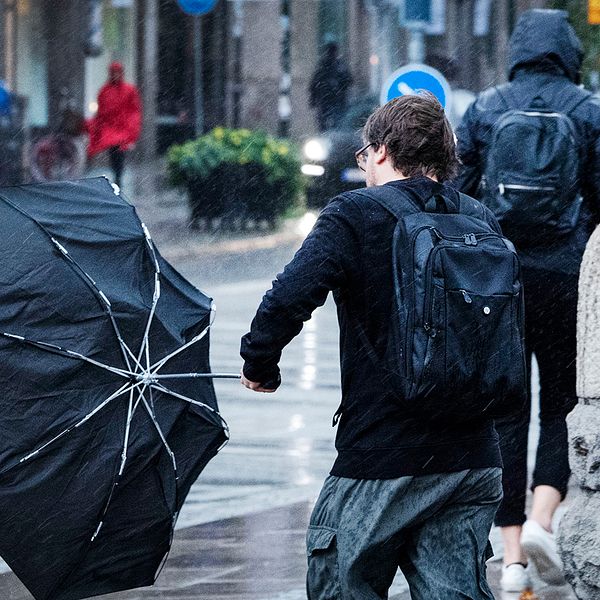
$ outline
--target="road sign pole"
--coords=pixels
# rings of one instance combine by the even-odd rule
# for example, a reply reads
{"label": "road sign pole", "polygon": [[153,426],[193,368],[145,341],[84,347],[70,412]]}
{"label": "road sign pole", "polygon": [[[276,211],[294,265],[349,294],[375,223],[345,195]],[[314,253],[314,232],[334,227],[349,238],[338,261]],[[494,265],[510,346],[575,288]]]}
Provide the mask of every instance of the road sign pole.
{"label": "road sign pole", "polygon": [[202,136],[204,130],[203,88],[202,65],[203,59],[202,46],[202,40],[201,19],[200,15],[193,16],[194,60],[194,97],[195,119],[195,131],[196,137]]}
{"label": "road sign pole", "polygon": [[424,28],[419,25],[412,25],[409,30],[410,34],[408,49],[408,57],[409,63],[416,63],[420,64],[425,62],[425,37]]}

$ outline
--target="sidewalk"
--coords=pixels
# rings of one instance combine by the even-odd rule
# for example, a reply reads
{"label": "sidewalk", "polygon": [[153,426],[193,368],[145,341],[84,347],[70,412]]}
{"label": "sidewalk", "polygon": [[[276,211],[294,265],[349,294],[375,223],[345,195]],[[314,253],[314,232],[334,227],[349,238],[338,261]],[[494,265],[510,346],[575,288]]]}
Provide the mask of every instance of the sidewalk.
{"label": "sidewalk", "polygon": [[[278,231],[225,232],[200,232],[189,227],[189,208],[185,190],[171,187],[166,180],[166,168],[164,160],[160,158],[150,164],[134,163],[128,166],[125,173],[122,189],[122,193],[135,207],[141,219],[147,226],[154,240],[164,257],[169,261],[185,260],[202,256],[212,256],[220,254],[241,254],[247,251],[270,248],[289,243],[300,243],[308,232],[301,219],[287,219]],[[86,176],[90,177],[104,175],[110,179],[112,175],[108,167],[93,168]]]}
{"label": "sidewalk", "polygon": [[[106,600],[305,600],[306,561],[304,540],[311,508],[310,503],[300,503],[256,513],[178,530],[168,561],[155,586],[102,596]],[[5,600],[32,600],[14,574],[0,575],[0,599]],[[519,594],[503,594],[499,589],[500,561],[492,560],[488,565],[488,578],[497,600],[519,600]],[[538,600],[570,600],[569,591],[563,588],[546,588],[535,592]],[[393,587],[389,600],[411,600],[401,581]]]}

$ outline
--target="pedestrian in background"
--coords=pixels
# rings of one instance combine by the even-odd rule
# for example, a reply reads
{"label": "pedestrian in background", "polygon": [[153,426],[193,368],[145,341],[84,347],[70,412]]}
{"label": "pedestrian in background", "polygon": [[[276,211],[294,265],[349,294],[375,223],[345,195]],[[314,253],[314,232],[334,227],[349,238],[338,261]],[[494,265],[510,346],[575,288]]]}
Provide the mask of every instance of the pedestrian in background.
{"label": "pedestrian in background", "polygon": [[351,73],[344,62],[338,55],[338,45],[332,41],[325,45],[324,50],[311,81],[309,89],[310,106],[316,109],[319,129],[322,132],[336,127],[346,111],[348,98],[348,92],[353,80]]}
{"label": "pedestrian in background", "polygon": [[[431,95],[408,95],[391,101],[370,115],[363,132],[365,145],[357,153],[358,166],[366,172],[367,188],[341,194],[328,203],[303,245],[266,293],[240,349],[244,360],[242,384],[257,392],[272,392],[280,385],[279,363],[282,351],[332,291],[339,312],[342,401],[333,421],[339,423],[336,441],[338,455],[313,511],[307,536],[308,563],[307,592],[310,600],[354,599],[369,600],[385,599],[399,566],[406,576],[413,600],[493,600],[485,575],[485,560],[491,556],[488,536],[501,495],[501,462],[498,439],[483,391],[487,381],[492,395],[501,399],[502,412],[510,410],[494,377],[504,377],[505,385],[518,385],[525,397],[525,376],[521,335],[515,322],[505,322],[501,342],[496,333],[499,317],[518,314],[519,282],[514,281],[516,254],[502,238],[494,215],[480,204],[441,183],[454,175],[458,166],[453,131],[439,102]],[[471,291],[483,277],[489,292],[506,273],[510,293],[488,298],[462,289],[453,291],[447,327],[443,323],[444,302],[434,290],[431,315],[423,325],[424,266],[416,277],[410,272],[403,288],[396,280],[404,276],[395,260],[408,260],[416,236],[414,260],[424,260],[425,250],[454,259],[458,270],[448,269],[456,287],[464,269],[469,269]],[[489,242],[496,250],[490,254],[496,268],[483,267],[477,262]],[[411,367],[404,371],[405,355],[400,349],[408,337],[412,340]],[[445,238],[432,223],[453,229],[458,238]],[[518,302],[513,311],[501,311],[498,302]],[[435,265],[427,282],[442,276]],[[492,360],[497,369],[476,367]],[[413,372],[419,372],[419,384],[412,384]],[[457,370],[449,377],[444,363]],[[461,235],[460,223],[471,233]],[[401,233],[410,221],[411,233]],[[412,300],[419,279],[418,299]],[[459,239],[438,246],[440,240]],[[445,339],[452,348],[447,357]],[[489,344],[481,344],[480,331]],[[460,259],[467,252],[471,260]]]}
{"label": "pedestrian in background", "polygon": [[522,14],[510,39],[509,83],[483,91],[469,109],[457,131],[459,154],[464,165],[456,185],[465,192],[477,196],[496,213],[505,235],[515,243],[522,263],[526,306],[526,341],[529,371],[532,353],[536,355],[540,380],[540,433],[532,482],[533,504],[528,520],[525,513],[530,405],[520,414],[498,423],[504,466],[504,498],[496,518],[504,539],[504,565],[501,584],[505,591],[519,592],[531,585],[527,559],[534,561],[541,578],[550,583],[563,583],[562,568],[553,533],[553,516],[567,492],[570,473],[566,417],[576,404],[575,378],[578,272],[586,243],[598,220],[600,205],[600,107],[598,99],[578,86],[583,55],[582,47],[563,10],[531,10]]}
{"label": "pedestrian in background", "polygon": [[118,62],[112,62],[109,67],[109,78],[106,84],[100,90],[97,102],[98,106],[97,113],[87,124],[87,129],[90,136],[90,142],[88,148],[88,158],[107,150],[109,155],[110,164],[114,174],[115,183],[120,186],[124,169],[126,153],[134,147],[140,136],[142,116],[141,103],[139,93],[135,85],[128,83],[124,80],[124,69],[122,64]]}

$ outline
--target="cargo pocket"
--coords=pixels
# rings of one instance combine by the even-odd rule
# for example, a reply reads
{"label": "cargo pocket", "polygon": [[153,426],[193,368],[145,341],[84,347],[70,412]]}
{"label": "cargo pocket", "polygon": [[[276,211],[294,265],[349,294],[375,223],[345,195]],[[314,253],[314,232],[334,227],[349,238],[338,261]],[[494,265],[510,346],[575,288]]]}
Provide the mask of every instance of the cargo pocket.
{"label": "cargo pocket", "polygon": [[488,539],[485,549],[481,558],[478,571],[479,585],[479,589],[482,599],[493,600],[494,596],[487,581],[487,561],[493,557],[494,555],[493,549],[491,544]]}
{"label": "cargo pocket", "polygon": [[340,592],[337,554],[336,531],[331,528],[310,526],[307,533],[307,552],[308,558],[307,591],[308,600],[337,600],[341,597]]}

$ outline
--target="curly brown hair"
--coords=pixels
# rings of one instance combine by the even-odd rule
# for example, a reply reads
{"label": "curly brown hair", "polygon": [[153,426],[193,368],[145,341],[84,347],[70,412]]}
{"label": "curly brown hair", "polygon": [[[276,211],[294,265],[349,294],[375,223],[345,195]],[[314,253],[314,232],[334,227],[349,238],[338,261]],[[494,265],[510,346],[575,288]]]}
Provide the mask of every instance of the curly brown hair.
{"label": "curly brown hair", "polygon": [[422,175],[435,176],[438,181],[444,181],[452,178],[457,174],[459,163],[453,130],[439,101],[430,93],[422,93],[414,95],[405,95],[391,100],[371,114],[362,130],[365,143],[371,143],[376,148],[384,144],[394,168],[407,177]]}

